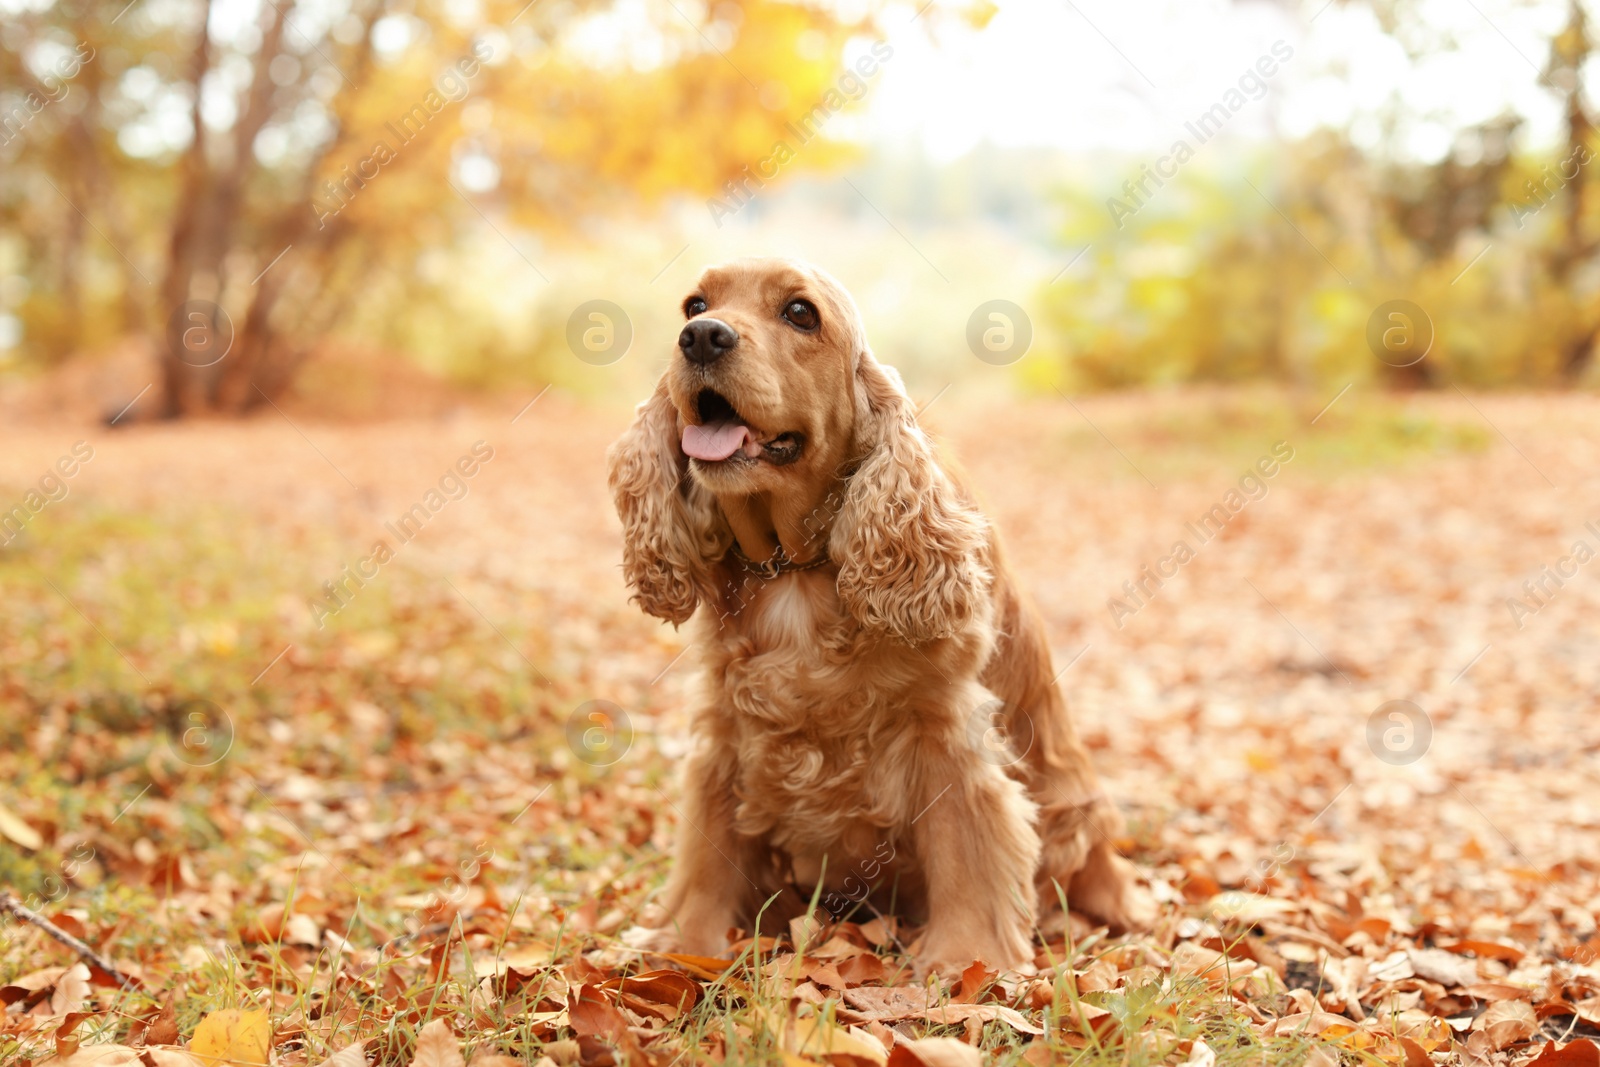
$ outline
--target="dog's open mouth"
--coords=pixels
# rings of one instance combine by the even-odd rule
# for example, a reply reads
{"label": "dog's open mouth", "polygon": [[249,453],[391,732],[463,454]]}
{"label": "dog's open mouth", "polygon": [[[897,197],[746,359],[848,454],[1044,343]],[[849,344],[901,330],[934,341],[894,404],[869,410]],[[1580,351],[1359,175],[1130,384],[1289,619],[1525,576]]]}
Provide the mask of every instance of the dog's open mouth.
{"label": "dog's open mouth", "polygon": [[749,426],[725,397],[711,389],[703,389],[696,398],[696,412],[700,423],[685,425],[682,435],[682,450],[686,455],[706,463],[764,460],[774,465],[785,465],[799,458],[803,444],[803,435],[789,431],[764,440],[760,432]]}

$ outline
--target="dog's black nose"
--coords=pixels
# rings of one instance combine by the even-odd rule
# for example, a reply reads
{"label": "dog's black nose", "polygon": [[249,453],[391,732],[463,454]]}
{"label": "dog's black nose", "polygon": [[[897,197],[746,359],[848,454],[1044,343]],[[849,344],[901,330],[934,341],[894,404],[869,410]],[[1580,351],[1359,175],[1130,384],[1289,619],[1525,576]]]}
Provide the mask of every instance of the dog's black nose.
{"label": "dog's black nose", "polygon": [[717,360],[737,345],[740,337],[734,329],[718,319],[702,318],[689,322],[681,332],[678,343],[686,359],[696,364],[707,365]]}

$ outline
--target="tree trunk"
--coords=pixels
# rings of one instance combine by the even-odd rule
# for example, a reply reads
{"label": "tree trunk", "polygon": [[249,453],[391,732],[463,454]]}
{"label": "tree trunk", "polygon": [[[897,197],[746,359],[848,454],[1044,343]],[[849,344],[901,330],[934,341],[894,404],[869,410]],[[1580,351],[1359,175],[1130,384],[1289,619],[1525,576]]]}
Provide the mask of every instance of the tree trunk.
{"label": "tree trunk", "polygon": [[[1564,169],[1561,176],[1566,182],[1561,241],[1548,260],[1553,283],[1568,288],[1577,269],[1593,255],[1597,244],[1584,233],[1584,219],[1587,200],[1588,166],[1581,162],[1588,154],[1594,128],[1583,103],[1583,70],[1593,50],[1587,29],[1587,18],[1580,0],[1569,0],[1569,23],[1552,45],[1552,57],[1546,79],[1564,93],[1564,111],[1568,150],[1565,165],[1576,169],[1575,175],[1568,179]],[[1561,373],[1568,384],[1580,380],[1591,363],[1595,339],[1600,330],[1600,311],[1591,300],[1577,331],[1562,347]]]}
{"label": "tree trunk", "polygon": [[169,243],[167,266],[160,290],[157,323],[162,332],[160,345],[162,395],[159,410],[161,417],[172,418],[199,410],[201,398],[189,365],[181,355],[190,321],[182,309],[189,299],[195,265],[197,238],[203,222],[203,209],[208,182],[207,141],[201,110],[201,87],[210,65],[209,18],[216,0],[206,0],[201,16],[191,67],[190,81],[195,97],[191,112],[192,139],[180,163],[180,186]]}
{"label": "tree trunk", "polygon": [[[310,204],[315,180],[330,152],[346,145],[348,122],[339,121],[339,131],[307,166],[303,194],[281,210],[276,223],[268,226],[254,260],[262,272],[251,284],[248,307],[237,321],[218,308],[226,288],[226,272],[255,164],[254,141],[275,111],[275,88],[268,71],[272,60],[282,52],[287,17],[282,5],[272,3],[262,10],[262,43],[253,58],[253,79],[243,95],[226,165],[219,165],[208,153],[197,100],[193,114],[195,136],[182,164],[182,199],[175,211],[161,310],[165,333],[162,355],[164,418],[211,412],[239,414],[283,392],[305,356],[301,341],[282,336],[274,325],[274,312],[296,269],[318,269],[347,228],[337,223],[318,230]],[[357,78],[370,74],[373,58],[369,27],[380,6],[366,5],[362,46],[355,55]],[[203,31],[195,49],[194,83],[197,87],[209,68],[209,42]],[[184,339],[188,336],[204,346],[197,360]],[[286,262],[274,262],[286,252]]]}

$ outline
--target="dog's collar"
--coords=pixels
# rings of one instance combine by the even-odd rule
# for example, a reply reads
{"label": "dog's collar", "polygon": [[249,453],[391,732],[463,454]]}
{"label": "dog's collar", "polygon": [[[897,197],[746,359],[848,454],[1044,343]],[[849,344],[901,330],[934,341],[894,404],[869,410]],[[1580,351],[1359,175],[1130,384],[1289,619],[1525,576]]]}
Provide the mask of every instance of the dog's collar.
{"label": "dog's collar", "polygon": [[761,562],[751,560],[734,541],[731,546],[731,553],[747,570],[767,580],[771,580],[786,572],[800,572],[817,568],[830,562],[825,551],[815,558],[804,563],[799,563],[789,558],[780,543],[771,559]]}

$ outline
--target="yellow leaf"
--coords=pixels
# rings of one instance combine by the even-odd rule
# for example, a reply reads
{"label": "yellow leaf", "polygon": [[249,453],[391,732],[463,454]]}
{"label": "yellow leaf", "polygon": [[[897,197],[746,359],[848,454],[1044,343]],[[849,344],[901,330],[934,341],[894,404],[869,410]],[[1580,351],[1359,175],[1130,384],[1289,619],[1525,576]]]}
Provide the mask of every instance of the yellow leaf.
{"label": "yellow leaf", "polygon": [[962,13],[963,17],[970,27],[975,30],[982,30],[987,26],[999,9],[991,0],[974,0]]}
{"label": "yellow leaf", "polygon": [[28,851],[38,851],[43,845],[43,840],[40,834],[18,816],[3,805],[0,805],[0,834]]}
{"label": "yellow leaf", "polygon": [[1255,749],[1248,749],[1245,753],[1246,764],[1253,770],[1259,772],[1269,772],[1275,770],[1278,762],[1272,754]]}
{"label": "yellow leaf", "polygon": [[785,1035],[784,1046],[787,1050],[814,1058],[820,1056],[824,1057],[843,1056],[866,1060],[881,1065],[887,1063],[887,1053],[880,1042],[863,1033],[844,1029],[813,1016],[793,1020],[792,1027]]}
{"label": "yellow leaf", "polygon": [[257,1067],[269,1063],[270,1027],[267,1010],[263,1009],[250,1010],[228,1009],[208,1014],[197,1027],[189,1045],[189,1051],[207,1067]]}

